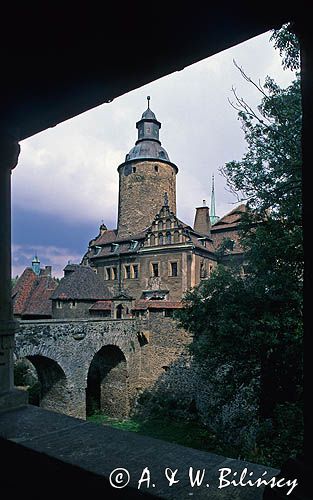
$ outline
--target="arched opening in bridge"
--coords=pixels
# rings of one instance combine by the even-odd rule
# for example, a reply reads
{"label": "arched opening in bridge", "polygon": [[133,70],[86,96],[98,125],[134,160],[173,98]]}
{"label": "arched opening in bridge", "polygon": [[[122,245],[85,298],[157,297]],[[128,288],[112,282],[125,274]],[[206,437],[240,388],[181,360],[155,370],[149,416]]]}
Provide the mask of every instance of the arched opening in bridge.
{"label": "arched opening in bridge", "polygon": [[53,410],[62,413],[67,413],[67,383],[65,373],[58,363],[50,358],[39,355],[25,357],[17,360],[15,364],[15,384],[26,387],[29,393],[29,403],[49,410]]}
{"label": "arched opening in bridge", "polygon": [[121,350],[117,346],[108,345],[101,348],[95,355],[90,365],[87,378],[86,401],[86,413],[87,417],[99,412],[105,415],[112,417],[122,418],[128,416],[129,412],[128,389],[128,382],[127,365],[125,357]]}

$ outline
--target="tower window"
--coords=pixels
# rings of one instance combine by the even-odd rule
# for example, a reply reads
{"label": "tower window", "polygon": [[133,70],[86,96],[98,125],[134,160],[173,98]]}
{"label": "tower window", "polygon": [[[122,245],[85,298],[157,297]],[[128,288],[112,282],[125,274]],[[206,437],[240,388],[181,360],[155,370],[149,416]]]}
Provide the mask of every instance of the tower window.
{"label": "tower window", "polygon": [[169,232],[167,232],[166,237],[166,242],[167,244],[171,244],[172,240],[171,233]]}
{"label": "tower window", "polygon": [[111,274],[111,269],[112,268],[108,267],[106,269],[106,278],[107,280],[111,280],[112,279]]}
{"label": "tower window", "polygon": [[77,301],[70,301],[70,308],[76,308],[77,306]]}
{"label": "tower window", "polygon": [[117,279],[117,269],[116,267],[112,267],[112,279],[115,280]]}
{"label": "tower window", "polygon": [[57,300],[56,303],[56,308],[58,309],[62,309],[62,302],[59,300]]}
{"label": "tower window", "polygon": [[133,273],[133,277],[134,279],[138,279],[139,275],[138,266],[139,265],[135,264],[132,267]]}
{"label": "tower window", "polygon": [[161,232],[159,235],[159,245],[163,245],[163,235]]}
{"label": "tower window", "polygon": [[155,172],[158,172],[159,170],[159,168],[156,164],[154,167]]}
{"label": "tower window", "polygon": [[152,277],[159,277],[159,263],[152,263]]}
{"label": "tower window", "polygon": [[132,167],[133,174],[134,173],[136,173],[136,167]]}
{"label": "tower window", "polygon": [[130,279],[131,277],[131,269],[130,265],[125,265],[125,277],[126,279]]}
{"label": "tower window", "polygon": [[170,276],[175,277],[179,276],[178,275],[178,267],[177,262],[170,262]]}

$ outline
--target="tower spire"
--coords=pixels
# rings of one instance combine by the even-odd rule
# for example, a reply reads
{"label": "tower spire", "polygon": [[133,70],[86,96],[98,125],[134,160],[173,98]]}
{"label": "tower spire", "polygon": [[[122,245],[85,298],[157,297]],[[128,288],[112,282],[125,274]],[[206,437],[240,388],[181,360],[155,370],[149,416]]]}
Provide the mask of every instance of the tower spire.
{"label": "tower spire", "polygon": [[211,224],[213,225],[219,218],[220,217],[216,216],[215,197],[214,175],[215,174],[212,174],[212,182],[211,199],[210,216]]}
{"label": "tower spire", "polygon": [[148,105],[148,109],[150,109],[150,96],[147,96]]}

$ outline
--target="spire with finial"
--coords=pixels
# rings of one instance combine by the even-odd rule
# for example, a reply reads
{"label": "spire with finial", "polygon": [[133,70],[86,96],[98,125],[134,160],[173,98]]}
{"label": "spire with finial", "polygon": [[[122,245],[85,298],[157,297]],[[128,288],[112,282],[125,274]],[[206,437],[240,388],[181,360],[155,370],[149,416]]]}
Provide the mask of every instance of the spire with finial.
{"label": "spire with finial", "polygon": [[219,217],[217,215],[216,217],[215,199],[215,193],[214,178],[214,174],[212,174],[212,184],[211,199],[210,218],[211,223],[212,225],[218,221]]}
{"label": "spire with finial", "polygon": [[138,137],[135,145],[125,157],[125,161],[129,161],[140,158],[161,160],[162,161],[169,161],[169,157],[165,149],[161,145],[159,135],[161,124],[157,119],[155,114],[150,107],[151,96],[147,96],[147,109],[143,112],[140,120],[136,123],[136,127],[138,130]]}

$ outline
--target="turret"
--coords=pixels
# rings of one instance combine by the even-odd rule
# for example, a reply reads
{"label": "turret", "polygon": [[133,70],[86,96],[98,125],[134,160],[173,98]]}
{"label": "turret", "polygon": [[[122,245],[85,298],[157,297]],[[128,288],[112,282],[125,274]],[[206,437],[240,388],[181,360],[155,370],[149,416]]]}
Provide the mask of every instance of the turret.
{"label": "turret", "polygon": [[136,124],[138,131],[138,138],[135,145],[125,157],[125,162],[118,167],[119,177],[118,235],[119,238],[129,237],[140,233],[149,226],[163,205],[164,192],[168,192],[168,202],[170,210],[176,214],[176,175],[178,171],[177,166],[170,161],[168,154],[161,144],[159,137],[159,132],[161,125],[154,113],[150,108],[150,97],[148,97],[148,106],[141,118]]}

